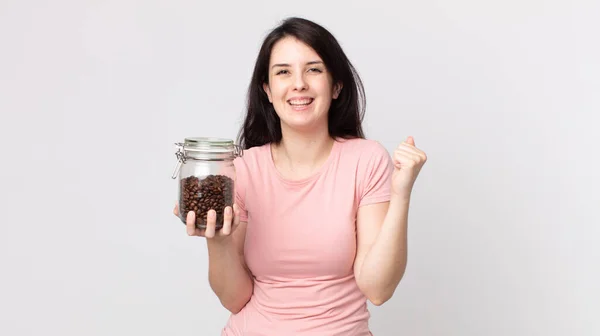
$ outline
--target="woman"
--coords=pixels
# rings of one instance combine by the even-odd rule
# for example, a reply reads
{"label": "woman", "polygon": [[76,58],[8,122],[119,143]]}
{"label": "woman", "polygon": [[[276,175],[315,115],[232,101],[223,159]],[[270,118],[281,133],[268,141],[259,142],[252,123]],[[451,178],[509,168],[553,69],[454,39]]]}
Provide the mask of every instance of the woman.
{"label": "woman", "polygon": [[243,157],[236,159],[236,204],[225,211],[224,227],[215,233],[215,211],[209,212],[208,229],[195,229],[193,211],[187,214],[187,234],[206,237],[209,255],[209,283],[221,302],[232,314],[221,335],[328,335],[370,335],[366,299],[379,306],[391,298],[405,270],[407,247],[407,219],[411,190],[426,157],[410,137],[398,146],[392,158],[379,142],[364,139],[361,123],[364,106],[362,84],[356,72],[334,37],[321,26],[304,19],[292,18],[285,21],[266,37],[257,59],[249,90],[247,114],[238,140],[245,150]]}

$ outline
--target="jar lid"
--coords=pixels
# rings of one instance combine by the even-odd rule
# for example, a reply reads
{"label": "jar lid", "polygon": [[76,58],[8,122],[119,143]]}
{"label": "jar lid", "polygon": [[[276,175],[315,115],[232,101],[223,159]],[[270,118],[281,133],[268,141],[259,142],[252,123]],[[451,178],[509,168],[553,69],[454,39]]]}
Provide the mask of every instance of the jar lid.
{"label": "jar lid", "polygon": [[176,153],[177,164],[171,177],[176,179],[180,166],[188,160],[213,161],[231,160],[236,157],[243,155],[243,151],[240,146],[234,144],[233,140],[229,139],[212,137],[187,137],[183,143],[175,143],[178,149]]}
{"label": "jar lid", "polygon": [[229,139],[222,138],[208,137],[189,137],[185,139],[183,144],[184,150],[191,151],[206,151],[210,152],[223,153],[236,150],[235,149],[233,140]]}

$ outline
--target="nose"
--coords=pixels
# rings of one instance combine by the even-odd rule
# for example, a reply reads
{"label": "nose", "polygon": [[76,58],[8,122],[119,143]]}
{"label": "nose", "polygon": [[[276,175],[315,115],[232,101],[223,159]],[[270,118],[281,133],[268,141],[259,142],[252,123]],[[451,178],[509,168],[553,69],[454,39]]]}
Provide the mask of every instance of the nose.
{"label": "nose", "polygon": [[307,84],[304,77],[303,73],[299,72],[294,78],[294,82],[293,84],[294,90],[298,91],[302,91],[307,89]]}

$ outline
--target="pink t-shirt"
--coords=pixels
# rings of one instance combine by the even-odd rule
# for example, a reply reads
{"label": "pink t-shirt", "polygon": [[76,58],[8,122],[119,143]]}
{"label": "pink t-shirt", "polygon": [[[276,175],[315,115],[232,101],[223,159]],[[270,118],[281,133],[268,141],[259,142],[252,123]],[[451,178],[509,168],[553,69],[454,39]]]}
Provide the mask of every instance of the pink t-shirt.
{"label": "pink t-shirt", "polygon": [[248,222],[244,250],[247,264],[254,277],[254,291],[249,302],[239,313],[231,315],[222,333],[227,336],[271,336],[275,335],[314,336],[371,336],[368,324],[369,314],[365,297],[357,286],[353,270],[353,265],[356,252],[356,217],[358,208],[363,205],[388,201],[390,197],[391,174],[393,167],[390,155],[384,147],[376,141],[362,139],[340,140],[335,142],[328,160],[318,171],[308,178],[292,181],[284,179],[274,165],[269,145],[251,148],[234,161],[237,173],[236,201],[242,210],[241,220]]}

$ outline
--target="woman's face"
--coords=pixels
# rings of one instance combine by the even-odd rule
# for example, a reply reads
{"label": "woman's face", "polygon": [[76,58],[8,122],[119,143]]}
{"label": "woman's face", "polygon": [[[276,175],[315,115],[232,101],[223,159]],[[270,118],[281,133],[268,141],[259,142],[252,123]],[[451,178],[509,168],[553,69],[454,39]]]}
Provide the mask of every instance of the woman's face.
{"label": "woman's face", "polygon": [[282,123],[282,128],[286,127],[297,130],[310,130],[327,125],[327,115],[332,99],[337,99],[341,86],[333,84],[331,75],[326,68],[322,60],[314,50],[302,42],[292,37],[287,37],[278,41],[272,49],[268,73],[269,83],[264,83],[263,87]]}

